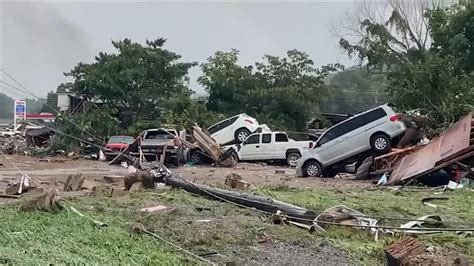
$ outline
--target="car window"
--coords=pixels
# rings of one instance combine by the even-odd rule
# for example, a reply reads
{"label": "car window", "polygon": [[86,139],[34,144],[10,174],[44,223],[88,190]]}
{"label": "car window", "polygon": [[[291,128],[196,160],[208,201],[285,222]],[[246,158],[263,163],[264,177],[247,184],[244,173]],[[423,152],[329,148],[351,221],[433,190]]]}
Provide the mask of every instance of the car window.
{"label": "car window", "polygon": [[361,120],[366,124],[370,123],[381,118],[382,118],[388,114],[381,108],[377,108],[377,109],[371,111],[360,116]]}
{"label": "car window", "polygon": [[134,138],[133,137],[121,136],[113,136],[109,139],[108,143],[121,143],[130,144],[134,142]]}
{"label": "car window", "polygon": [[236,116],[229,119],[223,121],[207,129],[207,131],[211,134],[213,134],[233,124],[238,118],[238,116]]}
{"label": "car window", "polygon": [[275,136],[275,141],[278,142],[288,142],[288,138],[286,134],[281,133],[277,133]]}
{"label": "car window", "polygon": [[386,112],[380,108],[376,109],[369,112],[349,119],[342,122],[326,132],[322,137],[318,143],[318,145],[321,145],[339,137],[354,130],[372,122],[386,116]]}
{"label": "car window", "polygon": [[155,130],[153,131],[148,131],[145,136],[145,139],[173,139],[176,137],[175,133],[171,131],[159,130]]}
{"label": "car window", "polygon": [[248,139],[243,143],[248,144],[256,144],[260,143],[260,134],[255,134],[248,137]]}
{"label": "car window", "polygon": [[347,133],[351,130],[351,125],[346,123],[348,122],[346,121],[345,121],[328,130],[321,138],[318,142],[318,145],[320,145],[324,144],[341,136]]}
{"label": "car window", "polygon": [[262,143],[271,143],[271,134],[263,134],[262,137]]}

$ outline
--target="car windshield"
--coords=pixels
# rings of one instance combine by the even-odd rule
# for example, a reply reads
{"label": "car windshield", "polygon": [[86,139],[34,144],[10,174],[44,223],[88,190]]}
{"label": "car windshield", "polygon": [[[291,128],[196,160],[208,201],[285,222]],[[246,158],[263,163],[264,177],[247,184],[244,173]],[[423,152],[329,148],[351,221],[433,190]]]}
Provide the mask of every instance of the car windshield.
{"label": "car windshield", "polygon": [[130,144],[134,142],[134,138],[129,136],[113,136],[109,139],[108,143],[121,143]]}
{"label": "car windshield", "polygon": [[146,134],[145,139],[173,139],[176,137],[176,133],[171,131],[159,130],[155,130],[153,131],[148,131]]}

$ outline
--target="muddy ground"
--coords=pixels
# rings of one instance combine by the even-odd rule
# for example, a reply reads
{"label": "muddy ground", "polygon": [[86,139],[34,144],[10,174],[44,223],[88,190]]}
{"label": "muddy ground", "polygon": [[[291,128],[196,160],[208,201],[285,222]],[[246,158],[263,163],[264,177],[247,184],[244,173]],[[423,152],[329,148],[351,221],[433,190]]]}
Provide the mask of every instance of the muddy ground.
{"label": "muddy ground", "polygon": [[[366,188],[373,187],[372,181],[351,181],[349,176],[341,176],[334,178],[302,178],[296,177],[295,170],[287,167],[254,163],[239,163],[235,168],[214,167],[209,165],[187,166],[183,166],[171,169],[189,181],[210,185],[223,186],[227,175],[234,173],[239,174],[242,178],[253,186],[263,187],[264,186],[278,186],[282,185],[290,187],[306,188],[317,187],[346,188],[354,187],[361,188]],[[9,156],[10,162],[3,157],[0,160],[0,191],[4,191],[8,185],[19,181],[22,174],[26,173],[37,181],[47,187],[61,190],[67,177],[72,174],[83,173],[87,180],[100,182],[104,182],[104,176],[124,176],[128,174],[127,169],[117,165],[110,165],[106,162],[102,162],[91,160],[75,160],[59,157],[55,157],[40,160],[36,158],[23,156]],[[76,192],[63,192],[63,196],[69,196],[79,194]],[[10,201],[5,199],[0,199],[0,201]],[[121,185],[119,182],[114,185]],[[15,164],[15,168],[11,163]]]}
{"label": "muddy ground", "polygon": [[[104,176],[111,176],[122,177],[128,174],[127,169],[118,165],[110,165],[106,162],[87,160],[75,160],[59,157],[40,160],[32,157],[18,156],[9,156],[10,161],[4,158],[0,158],[0,190],[2,194],[6,187],[20,180],[22,174],[26,173],[35,181],[32,186],[39,187],[43,186],[49,189],[57,189],[63,198],[85,197],[91,193],[90,189],[73,192],[64,192],[63,187],[68,175],[82,173],[86,179],[96,184],[105,184],[119,188],[124,187],[119,177],[112,183],[104,181]],[[218,251],[225,256],[211,259],[217,263],[233,264],[262,265],[312,265],[316,264],[335,265],[343,265],[354,264],[350,256],[341,250],[325,240],[317,241],[313,239],[298,240],[283,239],[254,240],[248,243],[222,246]],[[349,182],[339,179],[324,179],[296,178],[294,169],[278,166],[271,166],[260,164],[241,163],[234,168],[218,168],[210,166],[195,166],[174,168],[173,170],[187,180],[217,186],[223,186],[225,178],[228,174],[235,173],[240,175],[253,186],[276,186],[280,185],[296,187],[329,186],[333,187],[346,186],[372,186],[366,182]],[[187,239],[203,239],[194,241],[208,241],[206,237],[218,234],[227,235],[232,234],[238,234],[245,238],[252,238],[253,234],[247,235],[254,229],[247,229],[251,225],[261,223],[261,217],[252,214],[242,215],[235,215],[227,210],[223,213],[208,213],[203,217],[212,221],[199,226],[201,234],[189,229],[189,223],[194,223],[202,214],[196,214],[194,207],[185,202],[176,201],[171,204],[179,209],[178,213],[165,220],[166,224],[170,219],[170,228],[183,235],[190,234]],[[0,198],[0,204],[7,204],[16,200]],[[212,201],[208,201],[202,205],[213,205],[222,203]],[[189,248],[193,248],[195,244],[191,243]],[[223,238],[217,235],[216,239]],[[187,223],[181,224],[185,219]],[[161,226],[155,229],[160,230]]]}

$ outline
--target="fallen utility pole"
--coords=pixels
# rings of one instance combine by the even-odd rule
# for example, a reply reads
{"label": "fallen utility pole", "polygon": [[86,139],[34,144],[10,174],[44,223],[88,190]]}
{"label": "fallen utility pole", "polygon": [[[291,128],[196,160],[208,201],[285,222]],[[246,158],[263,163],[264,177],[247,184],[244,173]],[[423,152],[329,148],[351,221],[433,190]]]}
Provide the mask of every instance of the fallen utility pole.
{"label": "fallen utility pole", "polygon": [[312,221],[317,217],[316,213],[310,210],[266,197],[233,191],[216,188],[204,185],[196,184],[171,175],[164,178],[164,183],[169,186],[181,188],[189,192],[219,200],[230,202],[240,206],[253,208],[270,213],[275,213],[279,211],[283,212],[295,222],[307,224],[312,224]]}

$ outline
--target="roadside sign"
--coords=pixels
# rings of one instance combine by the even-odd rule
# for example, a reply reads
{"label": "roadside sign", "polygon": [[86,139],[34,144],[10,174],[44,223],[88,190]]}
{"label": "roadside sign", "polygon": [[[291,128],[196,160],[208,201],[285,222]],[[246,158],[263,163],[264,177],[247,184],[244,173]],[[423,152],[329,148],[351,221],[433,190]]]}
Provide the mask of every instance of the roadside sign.
{"label": "roadside sign", "polygon": [[17,120],[26,120],[26,101],[24,100],[15,100],[14,105],[14,127],[16,130],[16,124]]}
{"label": "roadside sign", "polygon": [[26,118],[26,101],[22,100],[16,100],[15,103],[15,113],[16,119],[21,119],[25,120]]}

